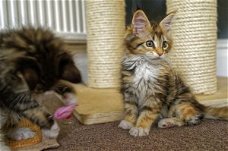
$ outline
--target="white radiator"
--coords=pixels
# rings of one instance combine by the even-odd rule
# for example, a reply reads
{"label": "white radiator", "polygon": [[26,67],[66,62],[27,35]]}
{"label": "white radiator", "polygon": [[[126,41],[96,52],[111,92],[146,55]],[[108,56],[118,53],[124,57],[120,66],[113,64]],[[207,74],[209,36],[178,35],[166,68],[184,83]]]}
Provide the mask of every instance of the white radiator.
{"label": "white radiator", "polygon": [[53,30],[58,34],[69,40],[84,40],[86,39],[85,4],[85,0],[0,0],[0,29],[5,29],[21,27],[23,25],[41,26],[48,27]]}

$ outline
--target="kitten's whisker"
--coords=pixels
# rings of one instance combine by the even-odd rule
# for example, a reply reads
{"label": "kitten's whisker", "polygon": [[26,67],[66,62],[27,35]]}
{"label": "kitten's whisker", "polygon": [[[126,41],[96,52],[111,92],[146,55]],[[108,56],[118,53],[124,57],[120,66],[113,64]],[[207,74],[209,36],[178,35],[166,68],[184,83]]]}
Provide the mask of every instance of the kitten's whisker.
{"label": "kitten's whisker", "polygon": [[11,100],[13,100],[10,104],[9,106],[10,108],[18,104],[21,104],[25,102],[21,102],[25,99],[26,96],[27,98],[27,94],[25,93],[26,94],[22,93],[24,94],[16,95],[16,97]]}
{"label": "kitten's whisker", "polygon": [[18,103],[17,101],[18,97],[21,97],[18,95],[15,96],[17,97],[12,97],[12,96],[8,99],[13,102],[10,102],[9,107],[10,108],[14,106]]}
{"label": "kitten's whisker", "polygon": [[7,88],[9,87],[5,86],[0,90],[0,91],[2,94],[6,93],[8,89]]}

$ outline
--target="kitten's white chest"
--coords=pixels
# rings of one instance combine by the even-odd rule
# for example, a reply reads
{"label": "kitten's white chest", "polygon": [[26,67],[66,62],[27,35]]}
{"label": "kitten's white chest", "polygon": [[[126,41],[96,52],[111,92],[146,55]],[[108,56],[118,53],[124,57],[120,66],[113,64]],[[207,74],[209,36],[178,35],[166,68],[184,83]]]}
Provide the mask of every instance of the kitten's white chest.
{"label": "kitten's white chest", "polygon": [[156,80],[156,78],[159,74],[159,69],[146,62],[143,63],[135,68],[134,79],[133,81],[135,89],[137,89],[139,99],[138,102],[139,104],[143,104],[143,103],[145,100],[146,95],[148,95],[148,93],[153,93],[154,91],[154,86],[153,84]]}
{"label": "kitten's white chest", "polygon": [[136,67],[135,71],[135,75],[134,82],[138,83],[143,80],[148,80],[153,81],[156,76],[157,78],[158,73],[158,69],[157,69],[149,64],[145,62],[145,63],[142,64],[137,67]]}

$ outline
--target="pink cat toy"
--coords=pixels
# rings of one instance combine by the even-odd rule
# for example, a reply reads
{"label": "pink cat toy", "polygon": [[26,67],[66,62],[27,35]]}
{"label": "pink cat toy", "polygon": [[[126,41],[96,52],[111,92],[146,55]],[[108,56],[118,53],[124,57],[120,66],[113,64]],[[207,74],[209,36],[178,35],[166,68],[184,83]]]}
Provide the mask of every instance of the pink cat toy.
{"label": "pink cat toy", "polygon": [[72,115],[74,110],[77,105],[75,96],[74,96],[71,94],[65,94],[64,99],[65,100],[68,102],[65,106],[58,108],[55,112],[53,116],[54,119],[58,120],[62,120],[69,119]]}
{"label": "pink cat toy", "polygon": [[55,118],[53,119],[60,120],[69,119],[71,117],[74,110],[76,106],[76,104],[68,104],[70,105],[66,105],[57,109],[55,112],[53,117]]}

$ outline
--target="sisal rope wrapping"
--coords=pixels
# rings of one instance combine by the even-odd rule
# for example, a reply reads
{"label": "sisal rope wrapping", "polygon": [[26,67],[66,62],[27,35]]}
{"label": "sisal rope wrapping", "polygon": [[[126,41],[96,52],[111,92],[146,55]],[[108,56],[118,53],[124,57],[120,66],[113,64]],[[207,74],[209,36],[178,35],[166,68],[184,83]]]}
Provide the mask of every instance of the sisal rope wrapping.
{"label": "sisal rope wrapping", "polygon": [[216,70],[216,51],[217,29],[216,23],[217,19],[217,0],[166,0],[167,9],[167,13],[177,10],[176,16],[172,24],[172,35],[174,42],[173,51],[174,52],[170,54],[170,58],[173,65],[181,74],[187,83],[192,89],[195,94],[203,93],[204,94],[210,94],[215,93],[217,89]]}
{"label": "sisal rope wrapping", "polygon": [[87,42],[88,64],[88,86],[96,88],[113,88],[120,87],[120,71],[121,65],[120,67],[121,58],[123,55],[124,47],[123,42],[125,27],[125,15],[124,0],[115,0],[111,1],[103,0],[86,0],[87,20]]}

